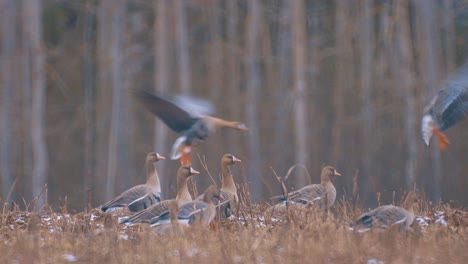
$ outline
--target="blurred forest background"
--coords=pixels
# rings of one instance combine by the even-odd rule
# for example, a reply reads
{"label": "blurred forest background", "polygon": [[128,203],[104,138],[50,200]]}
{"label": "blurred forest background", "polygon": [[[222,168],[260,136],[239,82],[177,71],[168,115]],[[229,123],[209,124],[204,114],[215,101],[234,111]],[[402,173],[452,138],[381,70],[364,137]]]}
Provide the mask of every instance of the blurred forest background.
{"label": "blurred forest background", "polygon": [[[86,208],[89,194],[93,206],[97,206],[124,190],[145,181],[144,164],[146,152],[157,151],[167,157],[176,135],[130,96],[129,89],[148,89],[171,95],[192,95],[214,102],[217,116],[244,122],[251,129],[246,134],[228,130],[219,131],[194,150],[194,168],[203,172],[194,180],[200,191],[212,182],[196,156],[204,157],[212,175],[218,180],[221,155],[230,152],[244,161],[233,169],[237,182],[248,183],[253,199],[258,201],[281,193],[270,167],[283,176],[293,164],[303,164],[309,173],[298,167],[287,183],[291,188],[319,181],[321,166],[333,165],[344,176],[334,180],[339,196],[351,197],[354,176],[357,172],[360,199],[367,206],[376,205],[376,193],[381,192],[383,201],[390,202],[393,193],[418,187],[432,200],[453,201],[468,207],[468,121],[447,131],[452,144],[447,151],[439,152],[433,145],[425,146],[420,134],[420,118],[424,107],[443,85],[449,74],[465,62],[468,54],[468,0],[417,0],[401,1],[379,0],[342,1],[268,0],[0,0],[1,47],[0,68],[0,164],[2,201],[13,200],[21,205],[30,201],[48,186],[47,199],[55,207],[67,201],[69,207],[79,210]],[[174,196],[177,161],[165,160],[157,164],[165,198]],[[37,203],[44,203],[44,194]]]}

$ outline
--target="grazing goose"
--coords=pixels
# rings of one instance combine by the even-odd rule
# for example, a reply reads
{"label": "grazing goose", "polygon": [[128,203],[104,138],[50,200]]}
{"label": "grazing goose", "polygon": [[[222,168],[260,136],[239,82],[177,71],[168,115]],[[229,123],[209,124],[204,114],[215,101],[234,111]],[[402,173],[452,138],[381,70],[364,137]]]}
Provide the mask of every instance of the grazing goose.
{"label": "grazing goose", "polygon": [[364,232],[369,230],[373,228],[378,228],[387,229],[394,225],[399,225],[400,230],[405,230],[409,228],[415,218],[414,212],[416,207],[418,203],[418,196],[416,192],[412,191],[413,192],[409,192],[406,198],[401,207],[390,205],[381,206],[369,212],[363,214],[357,219],[353,225],[352,229],[359,232]]}
{"label": "grazing goose", "polygon": [[[304,187],[300,189],[289,193],[288,195],[291,202],[297,204],[301,206],[307,206],[314,203],[319,202],[321,208],[330,208],[334,204],[336,197],[336,190],[330,179],[333,176],[341,176],[332,166],[327,166],[322,169],[321,176],[321,184],[312,184]],[[271,200],[276,203],[281,203],[272,207],[271,209],[279,211],[284,211],[286,207],[286,200],[283,195],[271,197]]]}
{"label": "grazing goose", "polygon": [[[207,102],[193,99],[192,101],[180,97],[172,99],[168,99],[155,95],[143,90],[136,90],[134,93],[137,99],[152,113],[157,116],[171,129],[181,135],[175,142],[172,148],[171,159],[180,159],[181,165],[191,165],[190,153],[192,144],[196,140],[204,140],[219,127],[227,127],[245,131],[249,129],[243,123],[232,121],[227,121],[222,119],[209,116],[202,113],[203,107],[210,105]],[[207,108],[213,107],[204,107],[206,113]]]}
{"label": "grazing goose", "polygon": [[[207,225],[213,220],[216,214],[216,209],[215,202],[223,199],[220,190],[216,186],[212,185],[205,190],[203,197],[203,201],[195,201],[187,203],[179,207],[179,212],[177,216],[178,224],[187,226],[191,226],[196,224]],[[151,226],[158,227],[159,225],[167,223],[171,212],[168,211],[155,218],[151,219]]]}
{"label": "grazing goose", "polygon": [[468,63],[463,66],[446,82],[445,89],[441,90],[431,101],[426,107],[422,119],[422,135],[425,142],[428,146],[433,133],[438,139],[438,143],[439,149],[443,150],[446,149],[449,143],[447,136],[441,132],[448,129],[467,117],[468,117]]}
{"label": "grazing goose", "polygon": [[[237,188],[232,175],[230,167],[235,164],[242,161],[231,154],[224,154],[221,160],[221,170],[222,180],[221,195],[225,201],[229,201],[221,206],[222,217],[229,217],[232,213],[232,212],[237,206],[238,201]],[[195,200],[203,200],[203,193]]]}
{"label": "grazing goose", "polygon": [[158,174],[155,165],[160,160],[164,160],[165,158],[157,153],[151,152],[146,157],[145,168],[146,166],[146,178],[147,176],[146,184],[137,185],[125,191],[110,201],[102,205],[101,206],[101,211],[108,212],[118,209],[122,209],[127,206],[131,212],[137,212],[145,209],[161,201],[160,193],[161,195],[161,188]]}
{"label": "grazing goose", "polygon": [[199,174],[199,172],[188,166],[181,166],[178,171],[177,176],[177,194],[175,199],[167,200],[163,201],[135,214],[128,218],[121,221],[121,223],[131,224],[130,225],[139,223],[148,222],[153,218],[167,211],[169,205],[172,201],[176,201],[179,207],[184,204],[192,201],[192,198],[188,190],[187,182],[188,178],[195,174]]}

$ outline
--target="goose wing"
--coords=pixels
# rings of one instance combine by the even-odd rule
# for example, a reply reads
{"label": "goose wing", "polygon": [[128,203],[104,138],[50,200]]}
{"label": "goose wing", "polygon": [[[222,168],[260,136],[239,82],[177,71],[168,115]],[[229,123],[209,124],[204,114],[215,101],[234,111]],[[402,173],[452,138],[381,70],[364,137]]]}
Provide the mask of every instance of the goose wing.
{"label": "goose wing", "polygon": [[129,206],[130,211],[138,211],[139,208],[143,207],[142,209],[146,208],[160,201],[160,195],[148,194],[147,191],[147,186],[143,184],[144,185],[138,185],[131,188],[125,191],[113,199],[107,202],[100,207],[104,212],[112,208]]}
{"label": "goose wing", "polygon": [[440,130],[443,131],[453,126],[468,116],[468,63],[463,66],[446,82],[445,89],[442,90],[435,96],[427,107],[426,111],[432,115]]}
{"label": "goose wing", "polygon": [[149,111],[160,118],[169,128],[178,133],[180,133],[190,129],[200,118],[194,116],[172,101],[161,96],[155,95],[144,90],[135,90],[134,95]]}

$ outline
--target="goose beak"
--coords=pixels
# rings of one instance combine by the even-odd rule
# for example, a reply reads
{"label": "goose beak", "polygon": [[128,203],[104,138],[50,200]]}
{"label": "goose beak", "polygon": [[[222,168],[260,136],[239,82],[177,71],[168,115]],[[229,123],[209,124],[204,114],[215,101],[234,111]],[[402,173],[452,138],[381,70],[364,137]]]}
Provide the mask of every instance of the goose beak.
{"label": "goose beak", "polygon": [[233,158],[233,162],[236,163],[240,162],[242,161],[234,156],[232,156]]}
{"label": "goose beak", "polygon": [[159,160],[165,160],[166,158],[158,153],[156,153],[156,158]]}
{"label": "goose beak", "polygon": [[196,175],[200,174],[200,172],[196,170],[191,167],[190,168],[190,174],[193,174],[191,175],[196,174]]}
{"label": "goose beak", "polygon": [[343,176],[335,170],[334,171],[334,175],[337,176]]}

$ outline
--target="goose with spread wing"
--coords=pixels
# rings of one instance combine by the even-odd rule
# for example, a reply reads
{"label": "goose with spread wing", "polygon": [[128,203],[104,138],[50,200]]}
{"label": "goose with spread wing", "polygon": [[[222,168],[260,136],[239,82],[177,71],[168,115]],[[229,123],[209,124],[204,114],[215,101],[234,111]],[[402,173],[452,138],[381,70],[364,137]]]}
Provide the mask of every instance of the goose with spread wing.
{"label": "goose with spread wing", "polygon": [[180,159],[181,164],[186,165],[191,165],[190,155],[192,145],[195,140],[203,141],[219,127],[226,127],[244,131],[248,130],[245,124],[235,121],[229,121],[207,115],[211,112],[212,106],[208,102],[198,99],[183,97],[166,98],[162,96],[153,94],[143,90],[136,90],[133,95],[152,113],[162,120],[170,129],[182,135],[176,140],[172,147],[171,159]]}
{"label": "goose with spread wing", "polygon": [[426,144],[429,145],[430,140],[433,135],[437,136],[439,148],[443,150],[446,149],[449,143],[447,136],[443,132],[468,117],[468,62],[458,70],[445,84],[445,88],[438,93],[425,108],[422,120],[422,125],[421,129],[423,138]]}
{"label": "goose with spread wing", "polygon": [[158,161],[166,159],[157,153],[152,152],[146,155],[145,169],[146,167],[146,184],[137,185],[125,191],[113,199],[100,206],[103,212],[108,212],[126,207],[133,212],[137,212],[145,209],[161,201],[161,189],[159,177],[155,165]]}

